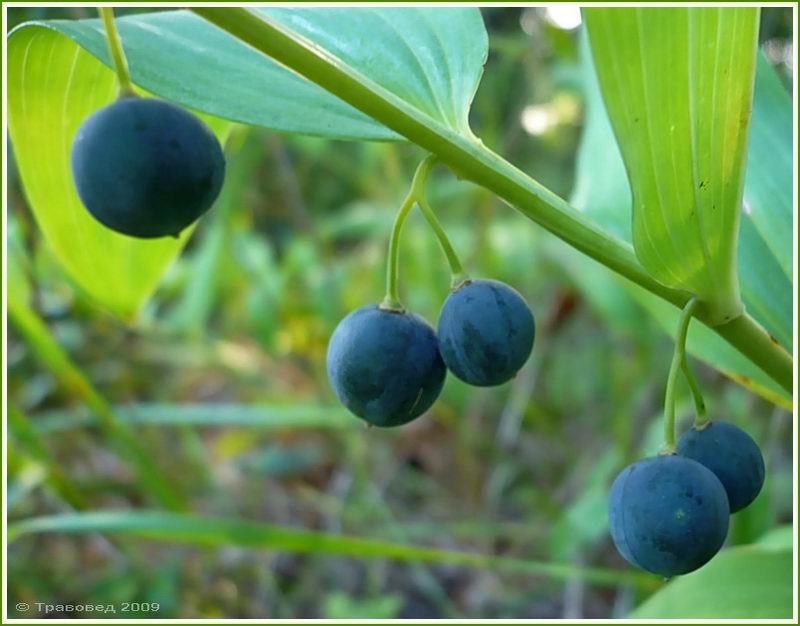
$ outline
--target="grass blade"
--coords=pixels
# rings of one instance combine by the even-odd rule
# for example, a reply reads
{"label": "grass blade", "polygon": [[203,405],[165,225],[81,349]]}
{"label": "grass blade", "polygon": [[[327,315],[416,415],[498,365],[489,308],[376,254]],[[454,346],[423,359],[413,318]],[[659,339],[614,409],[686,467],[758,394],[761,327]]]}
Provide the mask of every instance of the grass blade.
{"label": "grass blade", "polygon": [[650,590],[660,587],[657,577],[637,572],[581,567],[569,564],[536,561],[439,549],[247,521],[151,511],[98,511],[91,512],[40,517],[13,523],[8,528],[9,543],[26,534],[50,532],[69,533],[103,532],[128,534],[156,541],[214,546],[227,545],[301,553],[327,554],[363,558],[383,558],[401,561],[439,563],[489,569],[561,580],[580,578],[590,583],[613,586],[626,584]]}
{"label": "grass blade", "polygon": [[119,419],[103,397],[91,384],[80,369],[52,336],[47,326],[34,310],[12,295],[8,302],[8,316],[34,353],[53,374],[62,386],[76,397],[81,399],[94,415],[120,453],[132,463],[139,477],[139,481],[153,498],[169,509],[181,510],[186,508],[184,500],[157,468],[153,460],[124,422]]}
{"label": "grass blade", "polygon": [[74,487],[43,443],[27,417],[13,404],[9,403],[7,407],[8,425],[11,435],[25,448],[32,458],[43,466],[47,472],[46,481],[55,492],[73,507],[77,509],[86,508],[86,503],[81,493]]}

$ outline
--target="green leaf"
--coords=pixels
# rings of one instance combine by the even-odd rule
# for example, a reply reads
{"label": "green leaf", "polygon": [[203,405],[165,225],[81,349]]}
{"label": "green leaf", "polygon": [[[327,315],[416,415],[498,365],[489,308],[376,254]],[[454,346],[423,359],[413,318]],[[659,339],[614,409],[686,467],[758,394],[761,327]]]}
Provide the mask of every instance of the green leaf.
{"label": "green leaf", "polygon": [[[792,308],[792,279],[783,272],[776,257],[750,217],[745,215],[741,221],[739,258],[741,291],[748,313],[756,319],[785,350],[792,351],[793,321]],[[786,189],[791,193],[792,187],[790,183]],[[791,215],[791,205],[787,212]]]}
{"label": "green leaf", "polygon": [[[127,56],[133,81],[150,92],[211,115],[276,130],[341,139],[370,140],[402,140],[401,136],[285,67],[268,58],[186,10],[129,16],[116,20]],[[260,8],[273,20],[297,32],[392,93],[406,101],[420,113],[460,133],[468,133],[467,115],[487,56],[488,40],[478,9],[451,8],[431,10],[412,8],[319,8]],[[99,19],[75,21],[58,20],[27,25],[12,34],[12,39],[27,30],[55,29],[107,64],[111,64]]]}
{"label": "green leaf", "polygon": [[592,51],[604,99],[625,163],[633,193],[633,240],[637,255],[649,272],[664,284],[696,294],[705,305],[710,323],[721,324],[742,314],[736,265],[736,247],[743,189],[748,129],[752,99],[759,10],[752,8],[647,8],[586,9],[585,14]]}
{"label": "green leaf", "polygon": [[362,8],[357,11],[346,8],[286,9],[262,9],[264,13],[298,35],[313,41],[338,59],[340,63],[351,67],[384,89],[404,100],[423,115],[462,135],[471,136],[468,119],[469,109],[478,86],[488,54],[488,38],[479,10],[475,8]]}
{"label": "green leaf", "polygon": [[10,403],[7,406],[7,412],[9,432],[18,445],[26,450],[27,454],[47,470],[44,479],[54,491],[75,509],[81,509],[86,508],[83,495],[74,485],[67,476],[62,467],[49,451],[29,419],[14,404]]}
{"label": "green leaf", "polygon": [[755,83],[755,89],[748,154],[745,193],[745,214],[751,221],[791,284],[792,277],[792,235],[794,231],[792,216],[792,180],[793,166],[791,138],[793,134],[791,97],[764,55],[759,55]]}
{"label": "green leaf", "polygon": [[792,295],[793,274],[792,270],[793,196],[792,176],[794,165],[792,150],[792,104],[788,93],[764,55],[760,54],[758,58],[748,154],[744,197],[744,210],[742,215],[739,245],[739,267],[742,295],[747,309],[780,343],[786,350],[791,351],[793,334]]}
{"label": "green leaf", "polygon": [[[149,241],[136,239],[117,234],[94,220],[82,205],[74,188],[69,161],[72,138],[78,127],[88,115],[112,101],[116,95],[116,79],[111,71],[69,39],[48,28],[27,27],[17,30],[8,42],[9,129],[20,174],[30,207],[56,257],[79,286],[98,302],[120,317],[131,319],[156,287],[161,276],[188,238],[188,232],[179,239],[166,238]],[[221,140],[226,134],[230,123],[206,118]]]}
{"label": "green leaf", "polygon": [[657,587],[659,582],[652,576],[635,572],[623,572],[605,569],[579,567],[567,564],[542,562],[418,546],[235,519],[214,518],[187,514],[174,514],[155,511],[98,511],[85,513],[48,516],[24,520],[8,525],[8,541],[13,541],[25,534],[48,532],[71,533],[91,533],[95,532],[128,534],[152,540],[213,546],[229,545],[301,553],[332,554],[357,558],[380,558],[477,567],[552,578],[560,580],[578,577],[600,585],[631,584],[645,589]]}
{"label": "green leaf", "polygon": [[780,550],[792,550],[795,534],[793,527],[790,525],[784,525],[772,529],[760,537],[757,541],[755,545],[763,549]]}
{"label": "green leaf", "polygon": [[724,550],[707,565],[695,572],[675,579],[637,608],[629,617],[637,619],[784,619],[792,617],[793,586],[792,579],[792,554],[790,550],[764,550],[751,545]]}
{"label": "green leaf", "polygon": [[[792,221],[791,148],[791,133],[782,134],[787,114],[791,122],[791,106],[784,91],[774,89],[780,84],[774,70],[761,54],[758,63],[745,191],[745,206],[750,208],[742,213],[739,247],[739,270],[742,295],[747,311],[787,349],[792,345],[792,283],[781,267],[780,257],[791,257],[791,236],[768,235],[769,246],[755,223],[756,218],[771,224]],[[606,112],[592,60],[584,40],[582,52],[586,109],[584,132],[577,157],[576,181],[572,197],[573,204],[619,237],[632,240],[631,195],[623,162]],[[774,402],[792,408],[791,396],[760,369],[716,334],[698,324],[693,324],[688,339],[689,352]],[[566,251],[563,265],[594,302],[599,298],[622,297],[625,289],[654,316],[666,333],[674,334],[678,317],[676,309],[628,281],[620,280],[593,262]],[[789,184],[775,185],[767,169],[754,166],[767,159],[778,172],[789,172]],[[767,155],[758,150],[763,143],[754,133],[766,133],[770,138],[771,154]]]}

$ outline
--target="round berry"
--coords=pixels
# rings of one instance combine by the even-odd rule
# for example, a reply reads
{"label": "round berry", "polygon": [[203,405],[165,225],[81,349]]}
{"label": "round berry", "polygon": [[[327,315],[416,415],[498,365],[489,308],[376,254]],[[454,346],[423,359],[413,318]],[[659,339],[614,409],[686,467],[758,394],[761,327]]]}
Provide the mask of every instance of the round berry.
{"label": "round berry", "polygon": [[729,520],[729,505],[723,486],[714,474],[700,463],[678,455],[665,455],[641,460],[625,468],[613,483],[609,497],[609,522],[612,538],[618,550],[628,562],[642,569],[666,577],[688,573],[704,565],[719,551],[727,535]]}
{"label": "round berry", "polygon": [[423,318],[410,312],[386,310],[376,305],[367,305],[352,312],[339,323],[330,340],[327,353],[327,373],[336,396],[351,412],[373,425],[386,427],[402,425],[421,415],[432,405],[441,391],[446,374],[446,369],[440,355],[434,330]]}
{"label": "round berry", "polygon": [[761,490],[765,477],[765,466],[763,457],[757,443],[745,432],[736,426],[726,422],[711,422],[699,429],[692,428],[684,433],[679,439],[676,446],[678,454],[701,463],[715,474],[725,489],[728,497],[731,513],[736,512],[748,506],[757,496]]}
{"label": "round berry", "polygon": [[156,99],[131,96],[122,98],[92,114],[79,128],[72,144],[71,159],[73,175],[79,197],[90,213],[99,221],[111,229],[124,234],[141,238],[176,236],[209,209],[219,194],[224,179],[225,165],[223,153],[217,138],[198,117],[170,103]]}
{"label": "round berry", "polygon": [[481,386],[497,385],[512,379],[527,360],[532,350],[535,332],[534,317],[522,296],[515,290],[504,283],[492,280],[476,280],[464,282],[450,293],[442,308],[438,322],[438,333],[441,353],[448,369],[460,379],[472,385]]}

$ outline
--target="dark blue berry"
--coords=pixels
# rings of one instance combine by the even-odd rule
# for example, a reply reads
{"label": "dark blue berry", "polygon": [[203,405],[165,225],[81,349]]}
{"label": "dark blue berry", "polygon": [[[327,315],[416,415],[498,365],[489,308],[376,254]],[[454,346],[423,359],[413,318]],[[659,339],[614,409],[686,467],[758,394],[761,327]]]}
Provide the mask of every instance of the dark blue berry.
{"label": "dark blue berry", "polygon": [[678,454],[701,463],[716,475],[726,490],[731,512],[736,512],[748,506],[760,492],[765,478],[765,463],[759,447],[749,435],[738,427],[726,422],[711,422],[700,429],[692,428],[681,436],[676,446]]}
{"label": "dark blue berry", "polygon": [[178,234],[210,208],[220,191],[224,179],[225,161],[219,142],[207,126],[196,116],[172,104],[157,99],[125,97],[97,111],[84,121],[78,130],[72,145],[71,158],[73,175],[78,194],[88,211],[99,221],[111,229],[134,237],[151,238]]}
{"label": "dark blue berry", "polygon": [[330,382],[338,398],[351,412],[373,425],[386,427],[402,425],[421,415],[432,405],[441,391],[447,370],[440,356],[435,331],[424,319],[414,313],[385,310],[375,305],[367,305],[351,313],[340,322],[330,340],[327,353],[327,371]]}
{"label": "dark blue berry", "polygon": [[475,280],[465,282],[450,293],[443,306],[438,322],[438,335],[442,356],[449,370],[463,381],[478,386],[488,386],[501,384],[513,378],[529,357],[534,342],[535,326],[533,315],[522,296],[506,284],[492,280]]}
{"label": "dark blue berry", "polygon": [[665,577],[688,573],[704,565],[719,551],[727,535],[729,520],[729,507],[724,488],[715,475],[700,463],[678,455],[665,455],[641,460],[625,468],[614,482],[609,497],[609,522],[612,538],[618,550],[627,561],[640,568]]}

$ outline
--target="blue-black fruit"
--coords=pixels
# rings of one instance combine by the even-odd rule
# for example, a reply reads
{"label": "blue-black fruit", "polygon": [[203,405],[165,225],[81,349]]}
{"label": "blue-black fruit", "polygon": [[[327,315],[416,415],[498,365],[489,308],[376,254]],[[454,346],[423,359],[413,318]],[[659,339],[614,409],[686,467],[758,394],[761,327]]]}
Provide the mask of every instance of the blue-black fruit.
{"label": "blue-black fruit", "polygon": [[688,573],[704,565],[719,551],[727,535],[729,520],[729,505],[723,486],[714,474],[700,463],[678,455],[665,455],[641,460],[625,468],[613,483],[609,497],[609,522],[612,538],[618,550],[627,561],[640,568],[665,577]]}
{"label": "blue-black fruit", "polygon": [[73,175],[79,197],[90,213],[107,227],[124,234],[141,238],[175,236],[209,209],[220,192],[224,177],[225,161],[219,142],[207,126],[193,114],[162,100],[130,96],[122,98],[92,114],[79,128],[72,144],[71,158]]}
{"label": "blue-black fruit", "polygon": [[685,432],[678,441],[676,446],[678,454],[701,463],[715,474],[725,489],[728,497],[731,513],[736,512],[748,506],[758,495],[763,485],[765,476],[765,466],[763,457],[757,444],[747,433],[732,424],[724,422],[711,422],[700,429],[693,428]]}
{"label": "blue-black fruit", "polygon": [[339,323],[330,340],[327,353],[327,371],[330,382],[338,398],[351,412],[373,425],[386,427],[402,425],[419,416],[431,406],[440,393],[446,374],[446,369],[440,355],[434,330],[423,318],[410,312],[385,310],[375,305],[367,305],[352,312]]}
{"label": "blue-black fruit", "polygon": [[476,280],[465,282],[450,293],[441,310],[437,329],[442,356],[449,370],[461,380],[476,386],[488,386],[501,384],[513,378],[529,357],[533,346],[535,331],[534,317],[522,296],[510,286],[494,280]]}

